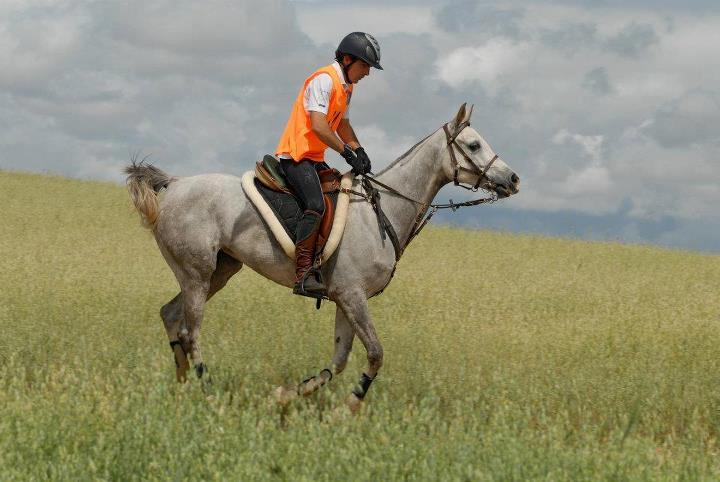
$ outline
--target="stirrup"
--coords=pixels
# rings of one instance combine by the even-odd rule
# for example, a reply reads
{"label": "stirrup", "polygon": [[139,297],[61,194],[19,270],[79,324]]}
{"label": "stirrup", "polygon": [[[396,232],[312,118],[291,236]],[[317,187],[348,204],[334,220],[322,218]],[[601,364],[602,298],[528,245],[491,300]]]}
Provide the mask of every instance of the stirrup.
{"label": "stirrup", "polygon": [[[314,268],[310,268],[301,280],[294,285],[293,293],[299,295],[313,298],[318,300],[327,299],[327,288],[324,284],[320,271]],[[310,281],[309,286],[305,286],[309,279]]]}

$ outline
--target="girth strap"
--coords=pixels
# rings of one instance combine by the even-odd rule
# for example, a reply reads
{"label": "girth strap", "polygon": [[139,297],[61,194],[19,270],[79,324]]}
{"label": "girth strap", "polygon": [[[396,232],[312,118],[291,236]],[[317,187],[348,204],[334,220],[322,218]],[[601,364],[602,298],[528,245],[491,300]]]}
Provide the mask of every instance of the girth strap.
{"label": "girth strap", "polygon": [[380,194],[378,190],[372,186],[368,178],[363,177],[362,182],[364,190],[367,194],[367,198],[376,214],[383,241],[386,239],[386,232],[394,248],[396,261],[399,260],[402,253],[402,249],[396,232],[390,221],[382,210],[380,204]]}

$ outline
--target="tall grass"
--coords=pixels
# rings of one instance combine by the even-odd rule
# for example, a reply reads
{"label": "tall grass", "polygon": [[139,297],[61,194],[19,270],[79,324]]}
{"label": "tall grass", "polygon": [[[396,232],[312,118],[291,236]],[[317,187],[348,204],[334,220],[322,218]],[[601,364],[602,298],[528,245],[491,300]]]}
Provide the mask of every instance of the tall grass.
{"label": "tall grass", "polygon": [[275,385],[297,382],[328,365],[332,355],[334,306],[326,303],[318,313],[312,303],[244,269],[209,303],[203,326],[203,348],[215,383],[204,391],[196,381],[181,386],[174,382],[174,366],[158,310],[178,289],[149,232],[143,230],[122,186],[0,171],[0,479],[5,480],[405,480],[712,480],[720,477],[717,440],[720,423],[719,349],[720,343],[720,257],[609,243],[593,243],[435,227],[427,228],[402,259],[392,285],[370,305],[385,352],[385,364],[358,417],[337,410],[365,365],[364,350],[358,341],[347,371],[315,395],[282,410],[270,398]]}

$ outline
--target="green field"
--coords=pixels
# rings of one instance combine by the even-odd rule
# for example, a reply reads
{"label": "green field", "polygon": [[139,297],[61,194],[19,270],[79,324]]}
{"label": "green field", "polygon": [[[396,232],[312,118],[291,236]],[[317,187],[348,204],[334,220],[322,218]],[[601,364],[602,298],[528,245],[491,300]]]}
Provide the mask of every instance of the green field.
{"label": "green field", "polygon": [[203,349],[215,383],[205,392],[196,380],[179,386],[158,309],[178,291],[149,231],[143,229],[122,186],[0,171],[0,480],[703,480],[720,479],[720,257],[621,244],[573,241],[430,226],[404,255],[390,288],[369,303],[385,353],[385,364],[358,416],[339,409],[365,365],[365,351],[357,341],[347,370],[315,395],[282,409],[271,398],[274,387],[303,379],[329,364],[333,348],[334,304],[322,308],[244,269],[209,303],[203,326]]}

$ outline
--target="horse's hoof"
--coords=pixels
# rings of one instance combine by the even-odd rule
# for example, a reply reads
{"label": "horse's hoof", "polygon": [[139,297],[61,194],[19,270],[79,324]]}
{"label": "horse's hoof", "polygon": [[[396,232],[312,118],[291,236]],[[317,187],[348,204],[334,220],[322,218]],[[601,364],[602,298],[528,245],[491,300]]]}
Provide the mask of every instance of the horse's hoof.
{"label": "horse's hoof", "polygon": [[[207,366],[203,363],[202,362],[195,365],[195,370],[197,378],[202,379],[203,377],[207,372]],[[209,377],[210,376],[206,377],[209,382]]]}
{"label": "horse's hoof", "polygon": [[288,388],[280,386],[275,389],[274,394],[276,402],[281,406],[284,407],[296,399],[298,395],[296,390],[293,388]]}
{"label": "horse's hoof", "polygon": [[352,393],[345,399],[345,404],[352,414],[357,414],[363,406],[363,401],[354,394]]}

